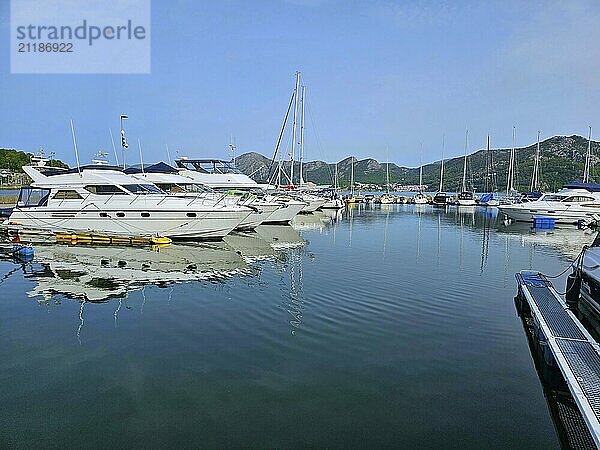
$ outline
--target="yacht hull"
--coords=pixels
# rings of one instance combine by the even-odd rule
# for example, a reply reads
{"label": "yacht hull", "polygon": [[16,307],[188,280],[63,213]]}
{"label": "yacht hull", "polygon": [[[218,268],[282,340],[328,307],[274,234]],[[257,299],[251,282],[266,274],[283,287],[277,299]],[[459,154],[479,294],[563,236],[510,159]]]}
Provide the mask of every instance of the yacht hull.
{"label": "yacht hull", "polygon": [[320,207],[320,209],[340,209],[344,208],[344,203],[341,199],[337,198],[339,199],[331,199],[329,200]]}
{"label": "yacht hull", "polygon": [[[15,209],[5,224],[10,228],[44,231],[51,233],[64,232],[80,232],[130,236],[155,235],[165,236],[174,239],[207,239],[220,238],[227,235],[249,216],[251,210],[247,209],[200,211],[153,211],[149,213],[145,211],[117,211],[103,210],[101,216],[97,209],[83,209],[73,210],[43,207],[39,208]],[[196,217],[188,216],[195,213]]]}
{"label": "yacht hull", "polygon": [[577,206],[568,206],[560,205],[560,203],[554,204],[547,202],[530,202],[526,203],[509,205],[501,205],[498,207],[500,212],[512,219],[517,221],[528,222],[533,222],[537,218],[555,218],[555,223],[564,224],[577,224],[579,220],[588,219],[593,215],[600,213],[600,208],[588,208]]}
{"label": "yacht hull", "polygon": [[275,211],[268,217],[264,223],[271,224],[287,224],[307,205],[303,202],[298,202],[288,201],[290,202],[282,203],[280,208]]}
{"label": "yacht hull", "polygon": [[252,204],[251,206],[257,209],[257,211],[252,211],[247,218],[242,221],[235,229],[242,230],[251,230],[255,228],[267,220],[274,212],[280,208],[280,205],[274,204]]}
{"label": "yacht hull", "polygon": [[324,205],[327,201],[326,199],[311,199],[309,200],[303,199],[304,202],[307,202],[306,206],[303,207],[301,211],[303,213],[311,213],[315,211]]}

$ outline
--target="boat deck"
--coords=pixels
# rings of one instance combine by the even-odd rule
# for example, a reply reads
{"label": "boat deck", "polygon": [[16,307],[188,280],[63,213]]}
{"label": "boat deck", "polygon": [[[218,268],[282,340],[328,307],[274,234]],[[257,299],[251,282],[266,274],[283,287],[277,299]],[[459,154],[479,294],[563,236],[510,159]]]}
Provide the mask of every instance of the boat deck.
{"label": "boat deck", "polygon": [[596,446],[600,448],[600,347],[579,321],[546,277],[538,272],[522,271],[516,274],[519,286],[519,292],[530,308],[532,316],[543,334],[540,338],[545,340],[552,354],[553,358],[560,370],[595,442]]}

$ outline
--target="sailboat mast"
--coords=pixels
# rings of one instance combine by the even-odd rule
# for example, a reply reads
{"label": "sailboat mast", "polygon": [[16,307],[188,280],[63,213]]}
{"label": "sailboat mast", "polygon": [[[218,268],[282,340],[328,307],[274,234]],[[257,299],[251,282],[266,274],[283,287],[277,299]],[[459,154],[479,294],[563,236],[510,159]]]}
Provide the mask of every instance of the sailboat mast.
{"label": "sailboat mast", "polygon": [[422,167],[423,169],[422,162],[423,149],[423,145],[421,142],[420,157],[419,178],[419,192],[422,193],[422,187],[423,183],[422,176]]}
{"label": "sailboat mast", "polygon": [[334,183],[334,189],[337,194],[338,186],[338,166],[337,161],[335,165]]}
{"label": "sailboat mast", "polygon": [[299,181],[299,186],[302,186],[304,182],[303,177],[303,171],[304,149],[304,139],[305,117],[305,94],[306,86],[302,86],[301,93],[301,115],[300,138],[300,150]]}
{"label": "sailboat mast", "polygon": [[593,127],[589,126],[588,145],[584,169],[583,182],[585,183],[589,183],[590,175],[591,153],[591,140],[592,128]]}
{"label": "sailboat mast", "polygon": [[508,172],[507,187],[507,195],[511,195],[509,194],[514,190],[513,184],[514,180],[514,168],[515,146],[515,137],[516,129],[513,125],[512,142],[512,146],[510,155]]}
{"label": "sailboat mast", "polygon": [[390,195],[389,194],[389,153],[389,149],[387,145],[386,146],[386,190],[386,194]]}
{"label": "sailboat mast", "polygon": [[485,188],[484,190],[487,194],[490,181],[491,172],[490,167],[490,136],[488,133],[487,140],[486,161],[486,171]]}
{"label": "sailboat mast", "polygon": [[445,142],[445,134],[443,135],[442,150],[442,154],[440,172],[440,178],[439,191],[437,192],[443,192],[443,184],[444,164]]}
{"label": "sailboat mast", "polygon": [[351,157],[351,197],[354,197],[354,157]]}
{"label": "sailboat mast", "polygon": [[530,188],[530,191],[533,192],[539,190],[539,170],[540,148],[540,131],[538,131],[536,152],[534,162],[534,166]]}
{"label": "sailboat mast", "polygon": [[467,165],[467,161],[468,141],[468,129],[466,130],[465,139],[465,151],[464,160],[463,173],[462,188],[462,192],[466,192],[466,183]]}
{"label": "sailboat mast", "polygon": [[293,123],[292,134],[291,155],[290,180],[290,184],[293,185],[294,171],[295,146],[296,142],[297,119],[298,111],[298,96],[300,77],[300,73],[298,70],[296,73],[296,79],[294,93],[295,91],[294,100],[294,106]]}

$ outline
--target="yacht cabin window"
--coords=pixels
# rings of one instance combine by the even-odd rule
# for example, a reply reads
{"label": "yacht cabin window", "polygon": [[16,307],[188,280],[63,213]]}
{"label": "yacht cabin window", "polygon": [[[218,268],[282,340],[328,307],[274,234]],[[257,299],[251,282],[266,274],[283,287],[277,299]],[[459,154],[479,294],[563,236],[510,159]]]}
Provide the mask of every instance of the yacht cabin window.
{"label": "yacht cabin window", "polygon": [[82,196],[77,192],[73,190],[59,190],[54,194],[53,199],[61,200],[68,199],[82,199]]}
{"label": "yacht cabin window", "polygon": [[595,200],[591,197],[583,196],[572,196],[567,198],[562,202],[584,202],[591,201]]}
{"label": "yacht cabin window", "polygon": [[150,194],[163,194],[163,191],[151,184],[132,184],[130,185],[123,185],[124,188],[130,192],[136,194],[143,194],[141,195]]}
{"label": "yacht cabin window", "polygon": [[116,185],[89,185],[84,188],[92,194],[103,195],[125,195],[126,193]]}

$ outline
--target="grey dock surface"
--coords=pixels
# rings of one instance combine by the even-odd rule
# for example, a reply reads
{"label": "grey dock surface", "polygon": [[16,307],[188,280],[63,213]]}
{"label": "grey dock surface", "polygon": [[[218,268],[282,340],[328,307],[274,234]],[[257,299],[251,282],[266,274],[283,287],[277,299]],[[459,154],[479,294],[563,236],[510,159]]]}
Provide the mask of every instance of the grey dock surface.
{"label": "grey dock surface", "polygon": [[600,449],[600,347],[579,321],[549,281],[542,274],[528,271],[520,271],[516,276],[519,286],[519,292],[529,305],[533,317],[542,332],[549,348],[584,419],[596,446]]}

